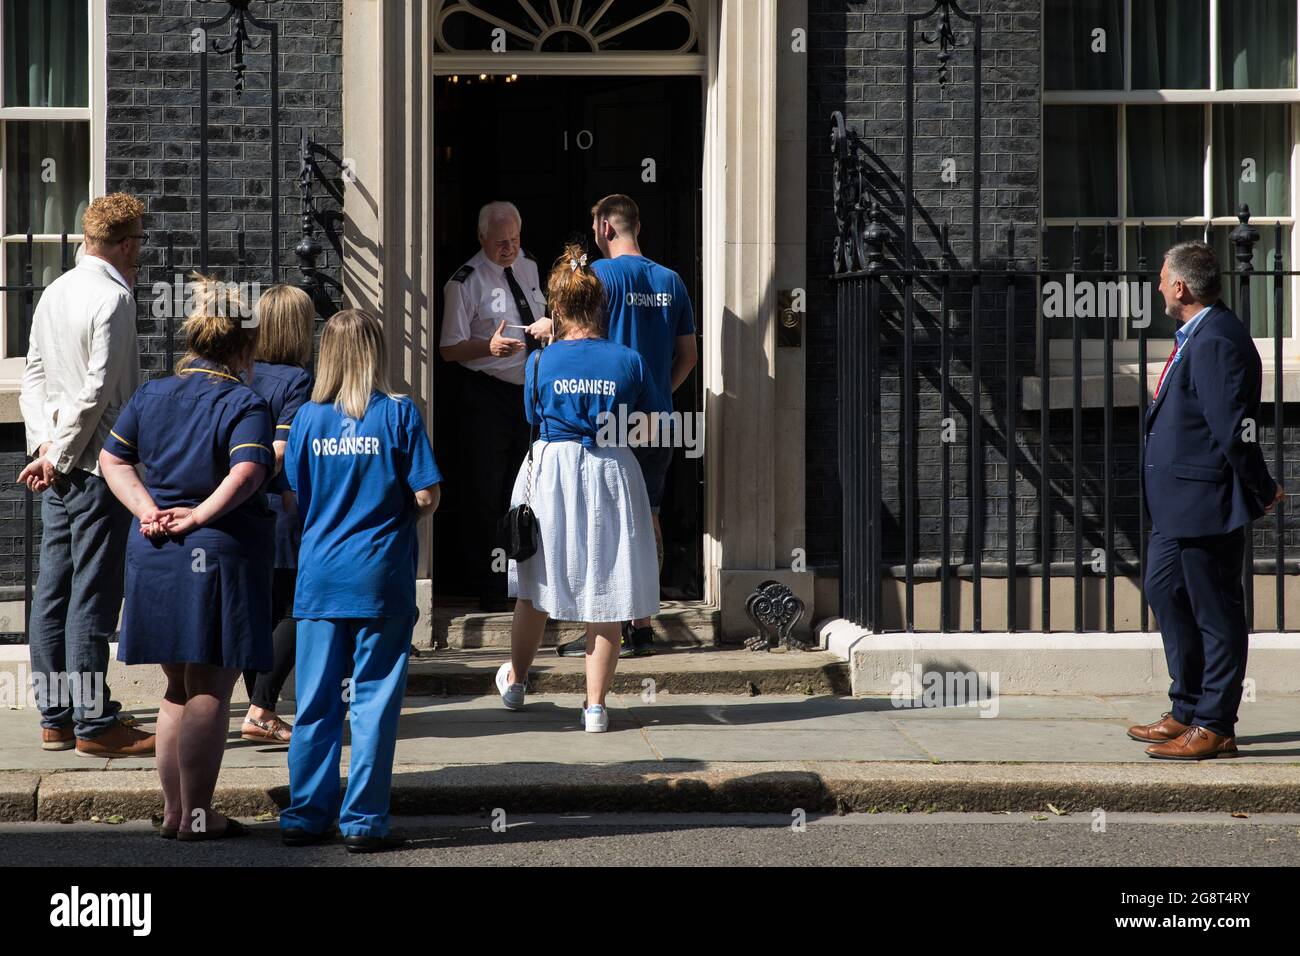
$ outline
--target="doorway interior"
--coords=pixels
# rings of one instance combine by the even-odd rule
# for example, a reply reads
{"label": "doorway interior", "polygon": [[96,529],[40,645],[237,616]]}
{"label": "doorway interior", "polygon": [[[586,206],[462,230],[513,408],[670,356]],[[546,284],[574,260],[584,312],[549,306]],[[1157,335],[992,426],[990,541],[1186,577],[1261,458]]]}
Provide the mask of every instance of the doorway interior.
{"label": "doorway interior", "polygon": [[[477,252],[476,226],[479,207],[492,200],[512,201],[522,212],[522,248],[536,259],[542,280],[567,239],[579,239],[596,259],[589,209],[599,197],[623,192],[637,201],[642,215],[642,253],[679,273],[693,299],[700,356],[704,354],[702,331],[702,166],[704,78],[697,76],[533,76],[518,74],[439,75],[435,81],[434,162],[434,344],[440,339],[443,307],[441,291],[454,272]],[[661,586],[665,600],[701,600],[703,595],[704,457],[690,458],[676,449],[661,512],[665,552]],[[486,544],[471,540],[465,497],[449,479],[433,524],[432,576],[435,600],[444,604],[467,599],[475,591],[468,574],[474,554]],[[475,444],[459,411],[463,369],[438,357],[435,361],[432,414],[435,454],[445,475],[465,474],[466,453]],[[700,412],[704,406],[699,365],[673,397],[677,411]]]}

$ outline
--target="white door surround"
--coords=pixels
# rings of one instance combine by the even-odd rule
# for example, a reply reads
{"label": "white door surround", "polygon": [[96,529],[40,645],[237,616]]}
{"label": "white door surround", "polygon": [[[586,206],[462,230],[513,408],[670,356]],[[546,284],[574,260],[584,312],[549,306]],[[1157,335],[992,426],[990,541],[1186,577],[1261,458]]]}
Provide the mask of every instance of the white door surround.
{"label": "white door surround", "polygon": [[[803,535],[802,428],[791,447],[788,414],[778,429],[777,364],[777,60],[789,44],[779,42],[776,0],[711,0],[701,18],[698,54],[435,54],[433,0],[345,0],[343,31],[344,156],[356,175],[345,187],[344,295],[350,305],[380,312],[388,329],[396,385],[425,409],[432,393],[431,303],[442,291],[433,287],[432,77],[447,73],[694,74],[706,77],[703,188],[703,299],[696,311],[704,330],[703,379],[705,423],[705,601],[723,606],[723,631],[744,629],[743,595],[728,594],[728,572],[768,571],[785,581],[787,532],[778,543],[778,509],[796,537]],[[780,495],[797,495],[797,514],[777,492],[777,456],[799,462],[797,489],[784,480]],[[811,583],[800,582],[799,592],[807,592],[811,618]],[[802,404],[801,350],[798,395]]]}

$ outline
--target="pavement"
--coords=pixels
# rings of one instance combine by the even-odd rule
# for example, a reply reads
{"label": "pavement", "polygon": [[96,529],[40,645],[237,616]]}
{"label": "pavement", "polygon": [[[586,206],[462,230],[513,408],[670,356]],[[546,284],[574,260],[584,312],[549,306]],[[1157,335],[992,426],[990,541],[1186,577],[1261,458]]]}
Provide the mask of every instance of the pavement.
{"label": "pavement", "polygon": [[[1168,706],[1165,697],[1003,697],[974,706],[898,707],[889,697],[649,693],[610,696],[611,730],[602,735],[581,732],[578,694],[530,694],[525,711],[508,713],[494,696],[408,696],[396,754],[393,807],[395,814],[465,814],[505,808],[515,812],[784,812],[1050,811],[1143,811],[1300,812],[1300,705],[1290,697],[1262,697],[1243,704],[1239,729],[1240,758],[1189,763],[1151,760],[1124,732],[1130,724],[1155,720]],[[0,710],[0,821],[146,820],[161,811],[161,796],[152,759],[90,760],[69,752],[42,752],[34,709]],[[217,809],[242,816],[273,814],[287,801],[286,747],[239,741],[237,706],[216,799]],[[129,709],[148,727],[157,709],[143,704]]]}

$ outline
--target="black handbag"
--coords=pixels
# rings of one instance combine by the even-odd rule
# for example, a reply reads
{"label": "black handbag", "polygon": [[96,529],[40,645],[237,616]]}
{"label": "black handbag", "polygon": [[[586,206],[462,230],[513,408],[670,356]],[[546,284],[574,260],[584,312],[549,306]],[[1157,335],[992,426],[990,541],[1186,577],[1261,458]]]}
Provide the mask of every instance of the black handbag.
{"label": "black handbag", "polygon": [[511,509],[497,523],[497,544],[510,560],[523,561],[532,557],[537,551],[540,541],[540,531],[535,513],[530,507],[533,479],[533,447],[539,436],[541,412],[538,396],[538,378],[541,350],[534,352],[533,365],[533,386],[531,395],[533,411],[533,420],[530,430],[528,457],[528,481],[523,503]]}

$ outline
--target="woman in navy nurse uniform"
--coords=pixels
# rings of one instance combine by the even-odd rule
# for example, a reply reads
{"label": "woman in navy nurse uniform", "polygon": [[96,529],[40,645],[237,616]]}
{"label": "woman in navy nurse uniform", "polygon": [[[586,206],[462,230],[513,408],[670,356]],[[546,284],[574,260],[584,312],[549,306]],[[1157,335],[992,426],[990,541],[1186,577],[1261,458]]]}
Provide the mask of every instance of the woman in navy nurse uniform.
{"label": "woman in navy nurse uniform", "polygon": [[558,340],[528,360],[524,394],[527,417],[539,429],[531,466],[524,461],[513,488],[512,507],[528,501],[537,518],[541,541],[533,557],[509,564],[509,594],[517,597],[512,626],[512,660],[501,664],[495,680],[506,708],[523,709],[527,672],[539,647],[547,618],[587,622],[585,670],[587,699],[582,708],[585,732],[605,732],[609,724],[605,701],[618,662],[623,621],[653,616],[659,609],[658,560],[648,495],[643,476],[626,439],[612,425],[620,421],[636,422],[652,408],[644,362],[637,352],[604,338],[605,291],[579,246],[571,243],[552,269],[547,287]]}
{"label": "woman in navy nurse uniform", "polygon": [[[201,277],[194,292],[194,306],[184,327],[188,348],[173,376],[143,383],[122,411],[100,456],[101,469],[112,492],[136,516],[126,556],[125,596],[117,658],[125,664],[161,664],[168,684],[158,714],[156,759],[165,802],[160,836],[190,841],[242,835],[244,827],[210,808],[226,742],[231,691],[243,668],[266,670],[271,664],[270,595],[273,522],[260,491],[274,467],[271,418],[267,404],[240,379],[251,374],[258,329],[244,326],[245,307],[233,287]],[[144,466],[143,484],[134,468]]]}
{"label": "woman in navy nurse uniform", "polygon": [[[348,852],[373,852],[391,847],[388,813],[397,728],[416,613],[417,520],[437,509],[441,477],[419,411],[410,399],[391,394],[387,372],[389,359],[380,322],[368,313],[348,309],[333,316],[323,328],[313,398],[294,417],[285,456],[285,475],[297,496],[303,527],[294,609],[298,624],[296,667],[297,717],[289,752],[290,800],[280,819],[284,844],[302,846],[328,839],[336,816]],[[344,714],[350,711],[351,754],[346,792],[340,805],[340,767]]]}
{"label": "woman in navy nurse uniform", "polygon": [[295,498],[281,469],[291,424],[298,409],[310,398],[312,383],[307,369],[312,359],[315,308],[310,297],[298,287],[277,284],[267,289],[257,303],[258,351],[250,387],[268,402],[273,420],[276,472],[267,489],[267,503],[275,518],[274,566],[272,588],[273,666],[268,672],[245,671],[244,678],[251,705],[241,727],[241,738],[262,742],[289,744],[293,728],[276,714],[279,696],[295,661],[296,627],[292,612],[301,526]]}

